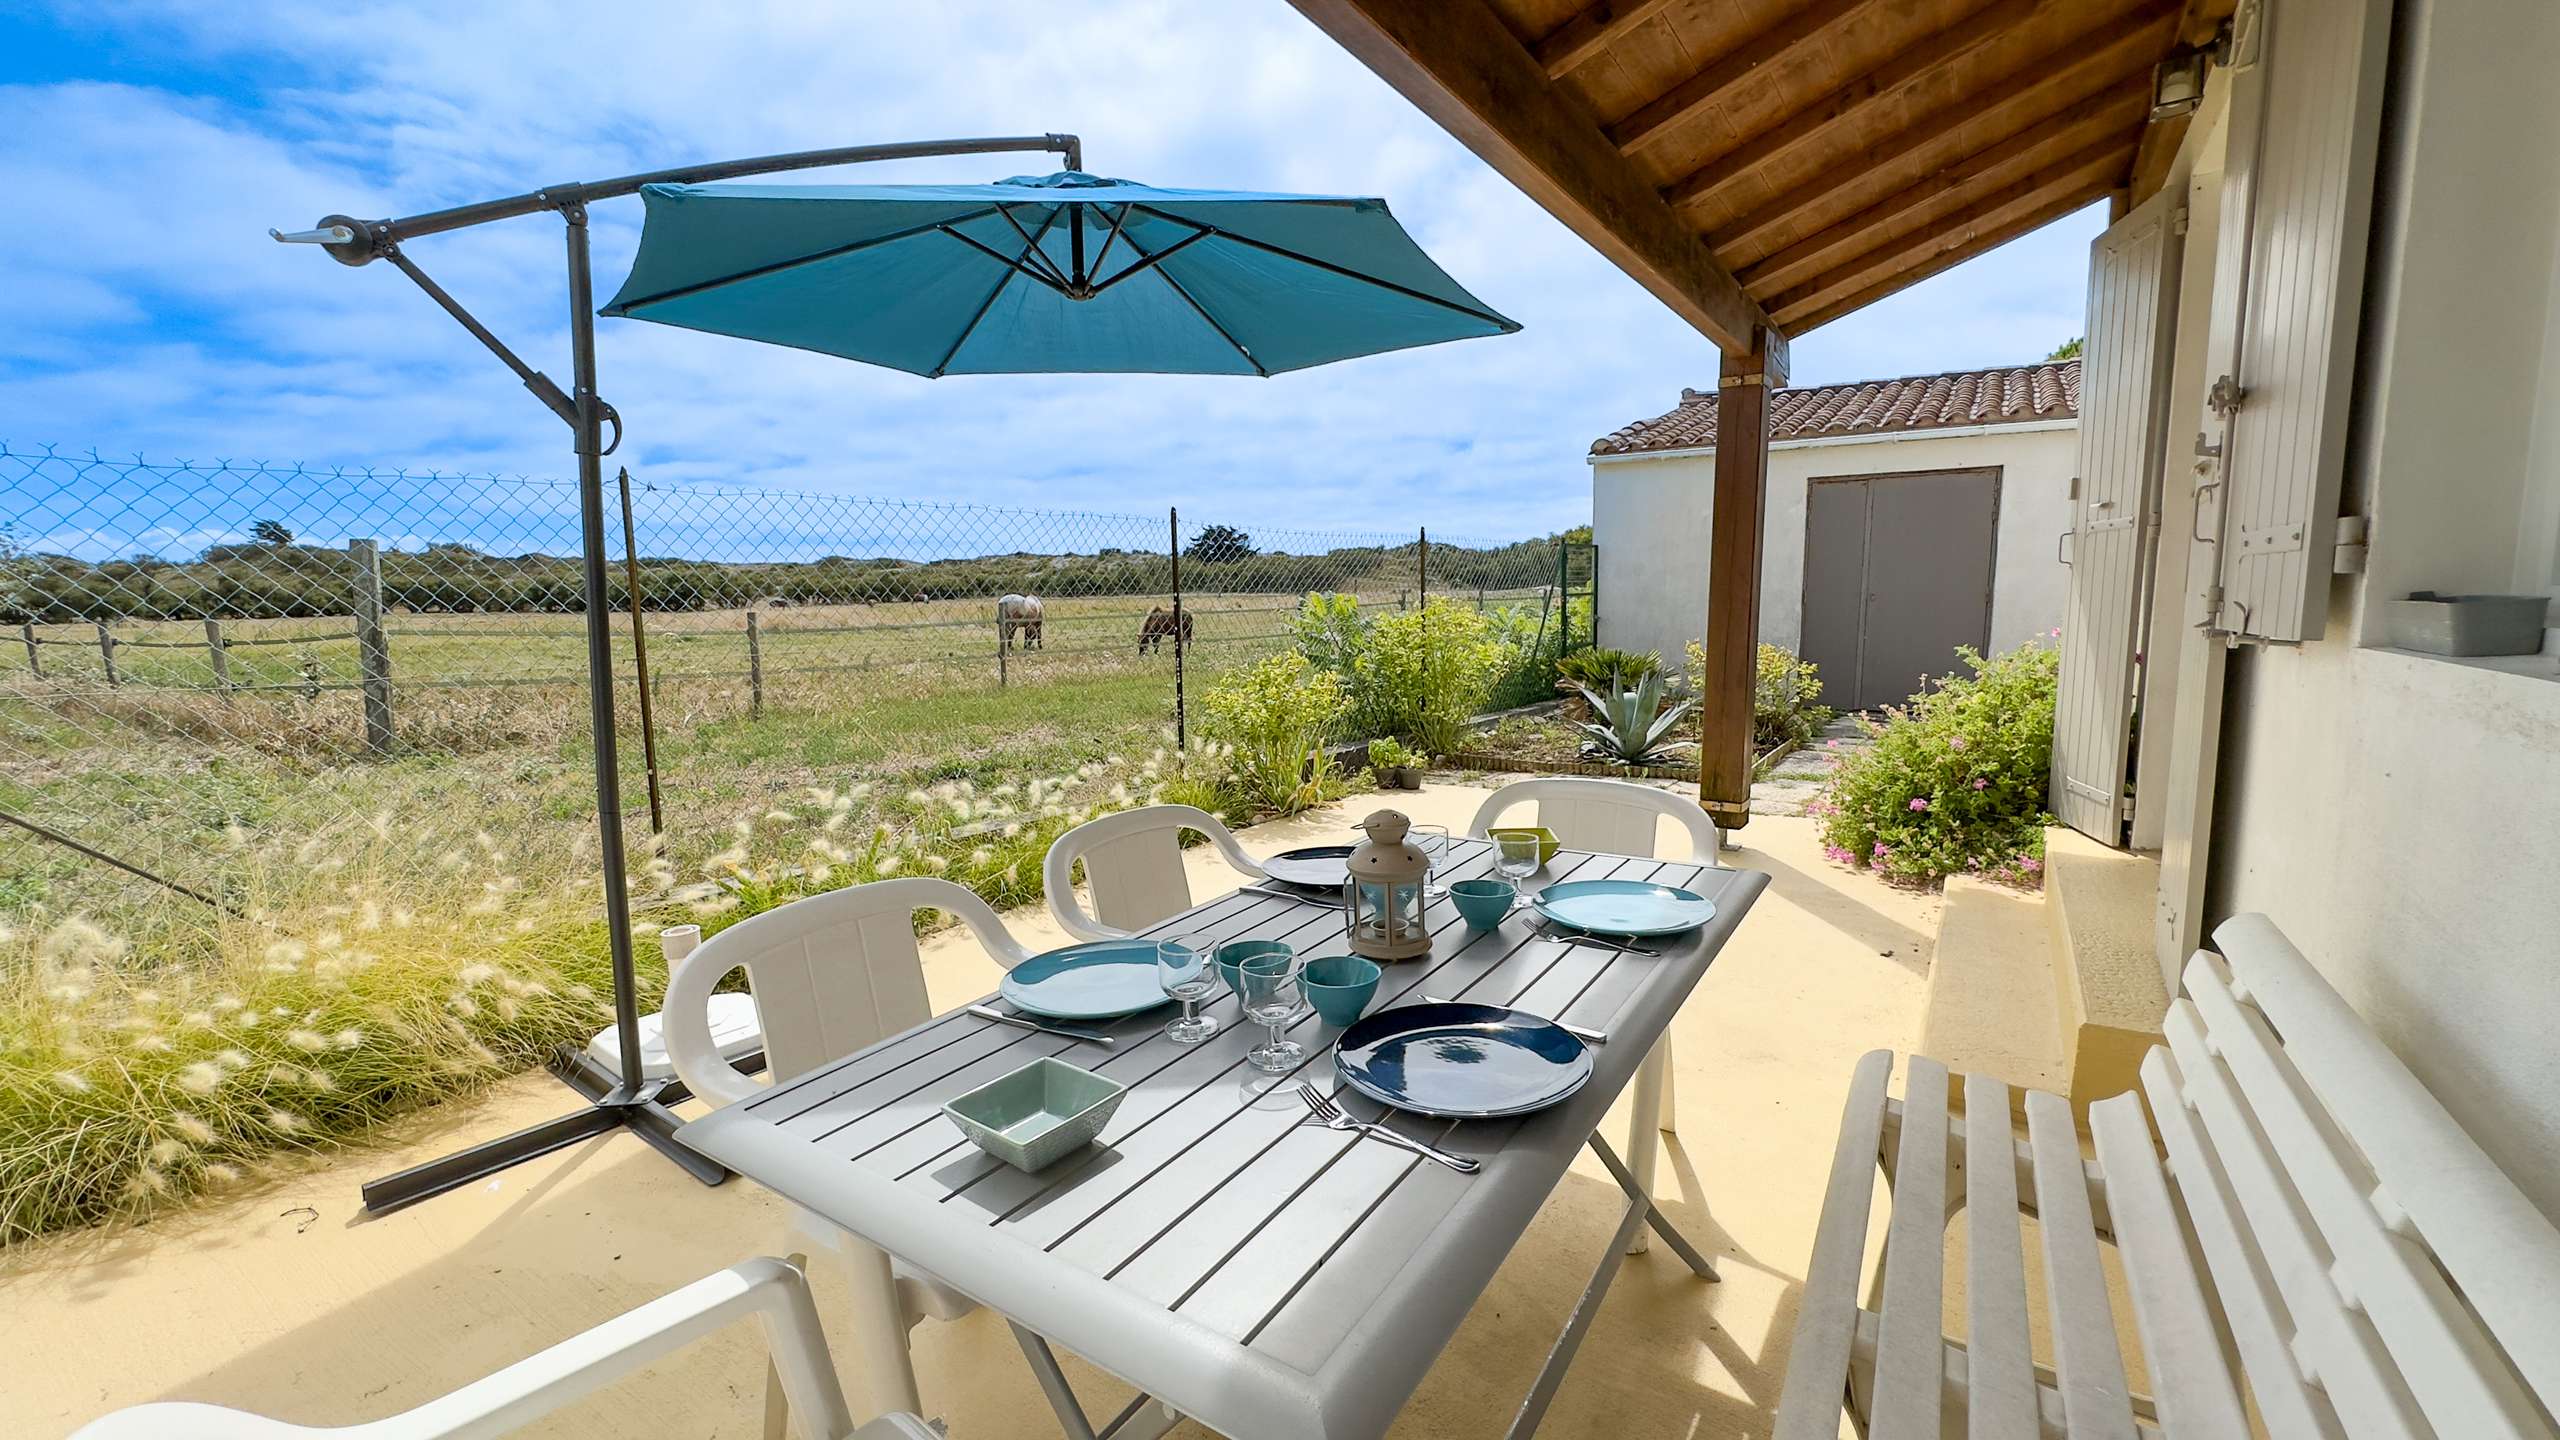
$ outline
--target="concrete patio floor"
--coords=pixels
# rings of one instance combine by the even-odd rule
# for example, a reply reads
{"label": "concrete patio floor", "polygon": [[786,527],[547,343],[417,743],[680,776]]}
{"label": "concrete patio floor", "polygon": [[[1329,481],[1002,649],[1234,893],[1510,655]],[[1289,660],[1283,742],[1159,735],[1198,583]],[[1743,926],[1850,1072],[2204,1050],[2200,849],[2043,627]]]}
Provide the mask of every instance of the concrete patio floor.
{"label": "concrete patio floor", "polygon": [[[400,1410],[746,1255],[784,1248],[783,1207],[747,1180],[705,1189],[628,1137],[596,1140],[399,1214],[368,1221],[356,1207],[360,1180],[554,1114],[573,1098],[547,1076],[528,1075],[416,1119],[391,1140],[131,1231],[28,1246],[0,1260],[0,1436],[58,1436],[106,1410],[157,1398],[197,1399],[252,1408],[305,1424],[347,1424]],[[1660,1246],[1623,1267],[1542,1432],[1547,1436],[1748,1437],[1767,1435],[1848,1073],[1861,1052],[1915,1042],[1939,903],[1825,864],[1809,820],[1755,819],[1725,862],[1770,873],[1773,883],[1675,1023],[1680,1135],[1667,1138],[1661,1186],[1667,1210],[1716,1257],[1724,1282],[1709,1286]],[[1587,1154],[1549,1201],[1390,1433],[1402,1440],[1500,1434],[1619,1214],[1615,1188]],[[560,1437],[743,1437],[761,1434],[761,1341],[745,1327],[710,1340],[526,1433]],[[1009,1440],[1057,1433],[1002,1320],[983,1311],[955,1324],[925,1322],[913,1335],[923,1396],[959,1440]],[[1485,790],[1445,781],[1416,794],[1361,797],[1243,835],[1257,854],[1342,835],[1349,822],[1384,804],[1462,830]],[[927,947],[928,984],[939,1008],[991,990],[997,971],[960,933]],[[1069,1360],[1089,1410],[1108,1416],[1130,1392]],[[1198,895],[1216,894],[1233,880],[1209,852],[1190,851]],[[1041,911],[1006,917],[1035,949],[1065,940]],[[821,1261],[813,1273],[825,1306],[832,1280]],[[859,1409],[865,1377],[846,1375]],[[1686,849],[1665,827],[1664,855]]]}

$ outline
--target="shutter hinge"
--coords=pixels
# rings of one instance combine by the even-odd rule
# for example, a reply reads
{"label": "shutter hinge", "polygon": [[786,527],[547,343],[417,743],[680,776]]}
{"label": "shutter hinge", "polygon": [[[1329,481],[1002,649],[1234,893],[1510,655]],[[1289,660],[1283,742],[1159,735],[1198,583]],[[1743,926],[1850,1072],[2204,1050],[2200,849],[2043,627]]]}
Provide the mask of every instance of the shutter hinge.
{"label": "shutter hinge", "polygon": [[2171,234],[2183,236],[2189,232],[2190,220],[2190,211],[2182,206],[2173,212],[2170,222]]}

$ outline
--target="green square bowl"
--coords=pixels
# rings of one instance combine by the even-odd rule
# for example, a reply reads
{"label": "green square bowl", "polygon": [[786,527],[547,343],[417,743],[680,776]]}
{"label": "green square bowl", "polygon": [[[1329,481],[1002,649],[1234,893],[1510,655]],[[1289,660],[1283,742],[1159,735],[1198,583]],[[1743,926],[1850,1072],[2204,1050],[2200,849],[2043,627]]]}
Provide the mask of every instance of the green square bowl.
{"label": "green square bowl", "polygon": [[1043,1057],[943,1104],[942,1110],[970,1141],[995,1158],[1029,1173],[1040,1170],[1093,1141],[1126,1096],[1125,1085],[1052,1057]]}

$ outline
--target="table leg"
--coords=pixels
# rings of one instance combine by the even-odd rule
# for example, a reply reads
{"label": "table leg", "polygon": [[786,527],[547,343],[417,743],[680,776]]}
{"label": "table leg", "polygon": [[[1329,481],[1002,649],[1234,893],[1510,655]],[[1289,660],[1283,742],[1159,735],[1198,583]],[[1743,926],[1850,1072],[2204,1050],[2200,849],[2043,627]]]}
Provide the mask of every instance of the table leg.
{"label": "table leg", "polygon": [[[1661,1144],[1659,1137],[1666,1079],[1669,1066],[1669,1040],[1667,1032],[1646,1056],[1635,1077],[1627,1161],[1632,1171],[1632,1193],[1650,1203]],[[1642,1254],[1650,1247],[1646,1231],[1639,1227],[1633,1234],[1626,1254]]]}
{"label": "table leg", "polygon": [[[1653,1202],[1648,1192],[1638,1186],[1632,1172],[1595,1132],[1588,1138],[1588,1144],[1637,1209],[1641,1211],[1647,1224],[1701,1277],[1711,1281],[1720,1279],[1711,1263],[1670,1221]],[[1628,1253],[1638,1253],[1632,1247]]]}
{"label": "table leg", "polygon": [[879,1401],[878,1413],[923,1413],[909,1342],[909,1326],[888,1253],[847,1233],[836,1248],[848,1279],[850,1322],[848,1340],[857,1372],[867,1379]]}

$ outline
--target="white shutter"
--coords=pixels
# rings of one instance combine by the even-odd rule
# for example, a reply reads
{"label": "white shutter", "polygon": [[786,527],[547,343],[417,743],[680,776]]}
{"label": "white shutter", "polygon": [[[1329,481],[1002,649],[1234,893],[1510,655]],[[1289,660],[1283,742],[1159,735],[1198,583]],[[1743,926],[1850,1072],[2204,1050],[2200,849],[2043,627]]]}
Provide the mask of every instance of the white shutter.
{"label": "white shutter", "polygon": [[2061,821],[2111,846],[2123,844],[2124,792],[2134,692],[2134,656],[2149,545],[2146,522],[2153,513],[2164,457],[2165,396],[2172,356],[2181,246],[2174,221],[2182,191],[2165,188],[2092,243],[2079,423],[2079,473],[2054,738],[2052,808]]}
{"label": "white shutter", "polygon": [[[2224,214],[2245,235],[2246,257],[2233,359],[2216,358],[2225,447],[2215,628],[2226,634],[2284,642],[2317,640],[2324,630],[2372,201],[2388,24],[2386,0],[2260,0],[2253,42],[2243,16],[2242,49],[2255,48],[2254,67],[2235,77],[2231,171],[2253,177],[2251,204]],[[2239,90],[2256,87],[2254,137],[2242,135]],[[2244,139],[2254,139],[2254,155],[2236,153]]]}

